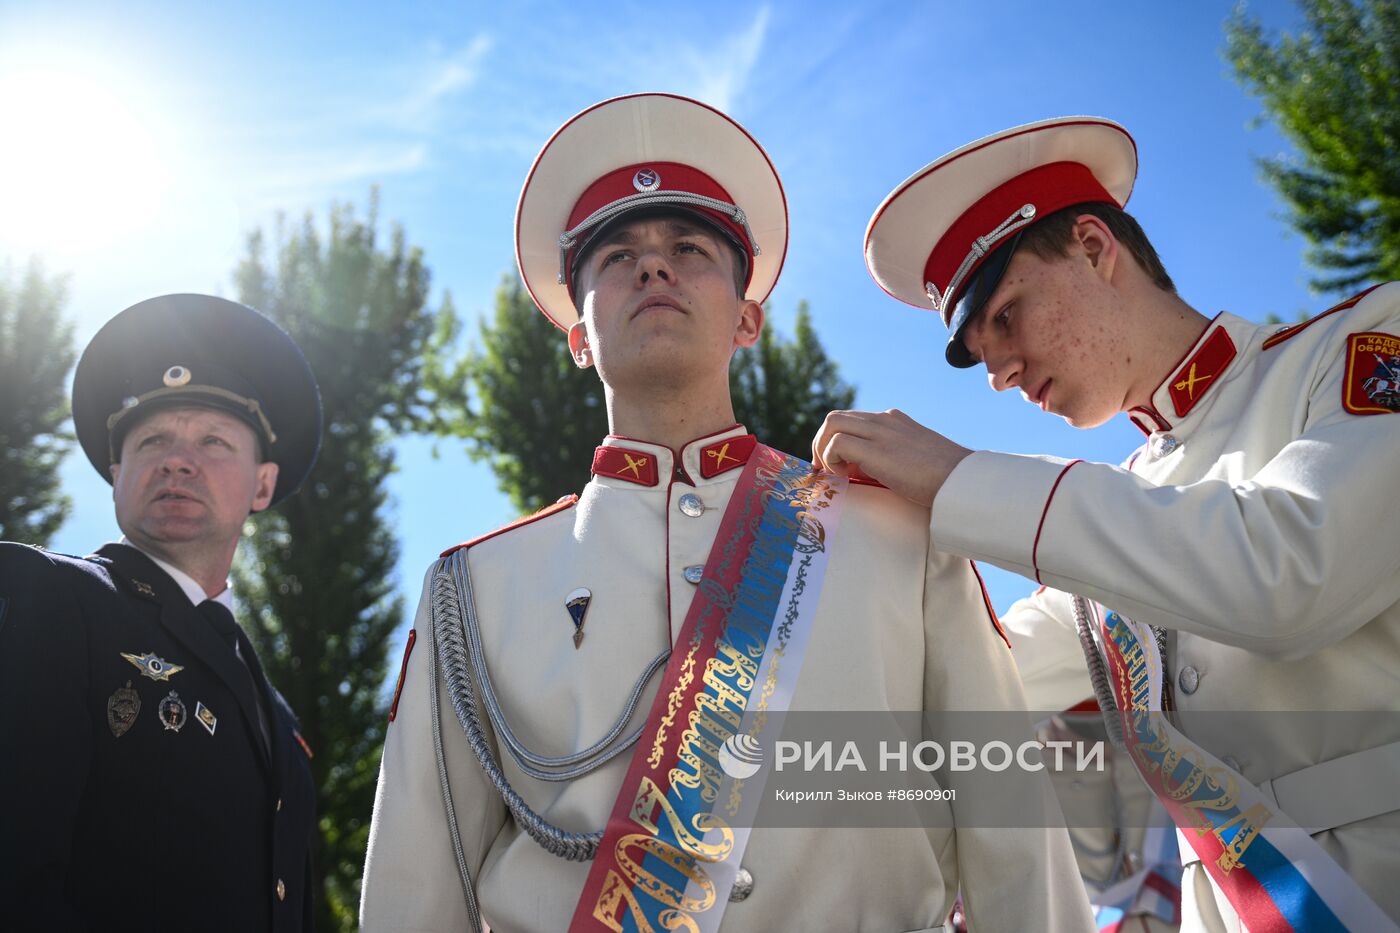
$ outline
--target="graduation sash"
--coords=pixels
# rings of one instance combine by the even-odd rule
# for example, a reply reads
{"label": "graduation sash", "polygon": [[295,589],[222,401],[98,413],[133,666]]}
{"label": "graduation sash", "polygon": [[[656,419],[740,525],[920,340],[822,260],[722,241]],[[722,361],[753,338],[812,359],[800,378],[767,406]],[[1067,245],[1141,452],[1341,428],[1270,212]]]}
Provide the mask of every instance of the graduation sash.
{"label": "graduation sash", "polygon": [[1250,933],[1289,933],[1293,931],[1396,931],[1400,929],[1307,833],[1265,799],[1251,783],[1173,727],[1162,713],[1162,659],[1151,628],[1098,606],[1118,713],[1131,759]]}
{"label": "graduation sash", "polygon": [[701,933],[718,930],[749,834],[748,828],[768,774],[753,756],[772,744],[770,715],[787,709],[800,671],[847,482],[842,478],[814,472],[808,463],[759,445],[741,473],[624,780],[572,920],[571,933],[686,931]]}

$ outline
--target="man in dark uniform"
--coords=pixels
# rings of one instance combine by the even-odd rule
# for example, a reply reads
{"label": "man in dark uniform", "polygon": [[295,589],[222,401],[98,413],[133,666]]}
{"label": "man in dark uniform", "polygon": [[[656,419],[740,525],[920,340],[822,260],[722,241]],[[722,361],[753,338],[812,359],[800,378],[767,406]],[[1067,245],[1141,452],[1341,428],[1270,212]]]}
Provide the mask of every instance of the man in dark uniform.
{"label": "man in dark uniform", "polygon": [[287,702],[267,680],[252,646],[233,618],[227,577],[244,521],[293,492],[314,463],[322,427],[319,393],[305,358],[287,335],[260,313],[231,301],[202,295],[172,295],[141,302],[118,315],[97,334],[79,362],[72,389],[76,433],[91,463],[113,483],[117,521],[125,537],[82,559],[0,542],[0,791],[7,813],[0,839],[0,926],[7,930],[278,931],[309,929],[312,913],[310,856],[315,804],[308,749]]}

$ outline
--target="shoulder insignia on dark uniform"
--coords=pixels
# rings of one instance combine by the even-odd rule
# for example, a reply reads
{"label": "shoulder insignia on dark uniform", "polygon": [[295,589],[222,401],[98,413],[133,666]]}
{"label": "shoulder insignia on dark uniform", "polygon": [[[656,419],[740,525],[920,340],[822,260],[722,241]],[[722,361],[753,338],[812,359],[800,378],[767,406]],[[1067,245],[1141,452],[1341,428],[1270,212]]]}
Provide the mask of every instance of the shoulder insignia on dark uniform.
{"label": "shoulder insignia on dark uniform", "polygon": [[1267,350],[1285,341],[1306,329],[1314,323],[1337,312],[1349,309],[1381,285],[1377,284],[1305,321],[1286,327],[1264,341],[1262,349]]}
{"label": "shoulder insignia on dark uniform", "polygon": [[446,557],[459,550],[466,549],[506,532],[513,530],[571,507],[578,502],[579,496],[575,494],[563,496],[553,504],[545,507],[530,515],[522,517],[500,528],[452,547],[441,553],[439,557]]}
{"label": "shoulder insignia on dark uniform", "polygon": [[116,572],[110,572],[114,581],[120,581],[123,588],[133,595],[149,602],[159,604],[160,600],[154,586],[149,582],[135,579]]}
{"label": "shoulder insignia on dark uniform", "polygon": [[308,743],[299,731],[293,729],[293,736],[309,760],[315,757]]}

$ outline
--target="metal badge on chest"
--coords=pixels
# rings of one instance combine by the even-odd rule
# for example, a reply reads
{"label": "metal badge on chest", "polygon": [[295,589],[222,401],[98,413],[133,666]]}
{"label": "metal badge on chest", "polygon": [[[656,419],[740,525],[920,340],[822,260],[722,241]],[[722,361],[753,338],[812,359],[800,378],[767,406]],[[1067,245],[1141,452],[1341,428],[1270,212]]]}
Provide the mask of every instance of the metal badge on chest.
{"label": "metal badge on chest", "polygon": [[141,700],[136,690],[132,688],[132,682],[128,680],[125,687],[116,689],[107,702],[107,717],[110,730],[115,738],[119,738],[127,732],[135,721],[141,709]]}
{"label": "metal badge on chest", "polygon": [[580,647],[584,634],[583,629],[588,608],[591,602],[591,590],[580,586],[567,595],[565,605],[574,626],[573,640],[576,650]]}

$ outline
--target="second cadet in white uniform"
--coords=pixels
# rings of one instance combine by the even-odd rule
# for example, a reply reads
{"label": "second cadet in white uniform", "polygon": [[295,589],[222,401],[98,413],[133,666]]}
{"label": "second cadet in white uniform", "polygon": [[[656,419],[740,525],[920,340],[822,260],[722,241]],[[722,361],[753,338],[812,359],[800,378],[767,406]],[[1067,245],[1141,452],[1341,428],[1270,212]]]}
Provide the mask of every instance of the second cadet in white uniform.
{"label": "second cadet in white uniform", "polygon": [[[993,389],[1019,388],[1028,400],[1080,427],[1093,427],[1123,410],[1144,433],[1146,443],[1122,466],[968,450],[896,413],[836,413],[815,442],[827,466],[862,469],[919,502],[930,503],[934,544],[1025,575],[1051,587],[1006,616],[1028,676],[1052,682],[1080,659],[1066,590],[1165,632],[1163,683],[1180,725],[1314,839],[1361,891],[1352,902],[1371,900],[1393,918],[1400,913],[1400,695],[1400,572],[1390,532],[1400,448],[1400,406],[1391,387],[1400,348],[1400,284],[1381,285],[1298,326],[1259,326],[1225,312],[1209,320],[1181,300],[1138,224],[1122,211],[1136,173],[1136,148],[1121,126],[1095,118],[1064,118],[1016,128],[958,149],[907,180],[877,211],[867,236],[867,262],[881,287],[908,303],[939,309],[951,331],[947,357],[955,366],[985,364]],[[1236,930],[1236,912],[1195,855],[1187,854],[1183,929]],[[1355,711],[1323,726],[1300,711]],[[1223,721],[1201,711],[1244,713]]]}

